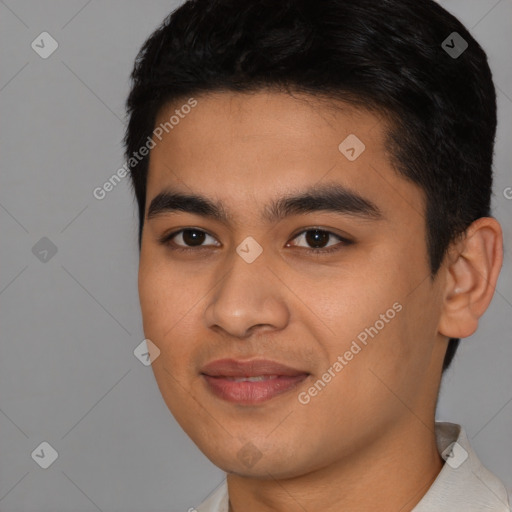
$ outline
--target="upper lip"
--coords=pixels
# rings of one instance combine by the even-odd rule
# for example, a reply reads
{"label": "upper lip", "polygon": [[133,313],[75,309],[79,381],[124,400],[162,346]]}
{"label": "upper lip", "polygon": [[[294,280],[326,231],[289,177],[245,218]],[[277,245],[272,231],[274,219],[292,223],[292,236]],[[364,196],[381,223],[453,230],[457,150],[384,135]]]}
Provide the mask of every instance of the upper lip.
{"label": "upper lip", "polygon": [[307,372],[284,365],[274,361],[261,359],[257,360],[250,360],[221,359],[210,362],[201,369],[201,373],[213,377],[245,377],[268,376],[274,375],[281,376],[295,376],[309,374]]}

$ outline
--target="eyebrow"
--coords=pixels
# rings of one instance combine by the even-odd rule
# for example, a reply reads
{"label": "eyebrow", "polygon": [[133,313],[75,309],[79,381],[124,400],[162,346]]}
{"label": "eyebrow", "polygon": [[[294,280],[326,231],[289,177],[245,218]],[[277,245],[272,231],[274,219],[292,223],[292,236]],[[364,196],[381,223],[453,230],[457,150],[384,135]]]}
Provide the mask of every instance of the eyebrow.
{"label": "eyebrow", "polygon": [[[353,191],[337,183],[327,183],[322,185],[312,187],[298,193],[286,195],[277,198],[263,208],[262,219],[269,223],[274,223],[292,215],[320,212],[330,212],[338,214],[354,216],[370,220],[380,220],[385,217],[376,204]],[[230,221],[229,214],[221,203],[196,194],[184,194],[167,188],[153,198],[148,209],[147,219],[149,220],[162,214],[178,212],[185,212],[207,217],[228,225]]]}

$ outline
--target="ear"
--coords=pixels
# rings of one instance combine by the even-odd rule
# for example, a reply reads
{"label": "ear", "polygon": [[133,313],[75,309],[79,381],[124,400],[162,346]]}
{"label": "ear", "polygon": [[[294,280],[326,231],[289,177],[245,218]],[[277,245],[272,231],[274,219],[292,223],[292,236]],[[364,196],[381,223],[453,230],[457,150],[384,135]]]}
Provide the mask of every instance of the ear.
{"label": "ear", "polygon": [[503,258],[503,243],[501,226],[496,219],[489,217],[484,217],[476,220],[468,227],[462,240],[454,243],[449,249],[446,262],[446,277],[443,306],[438,329],[439,333],[450,338],[463,338],[472,335],[478,327],[478,321],[489,305],[494,293]]}

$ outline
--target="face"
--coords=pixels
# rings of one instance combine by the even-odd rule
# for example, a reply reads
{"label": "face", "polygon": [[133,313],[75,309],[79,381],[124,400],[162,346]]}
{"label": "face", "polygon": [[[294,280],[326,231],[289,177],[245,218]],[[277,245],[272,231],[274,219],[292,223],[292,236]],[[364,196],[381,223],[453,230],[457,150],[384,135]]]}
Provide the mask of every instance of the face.
{"label": "face", "polygon": [[188,109],[176,103],[161,110],[155,126],[167,122],[177,109],[182,115],[151,149],[139,275],[139,290],[145,336],[161,351],[151,364],[163,398],[179,424],[211,461],[227,472],[263,478],[287,478],[338,463],[422,417],[426,422],[433,414],[445,344],[438,331],[443,273],[431,281],[428,263],[424,220],[425,202],[423,191],[394,172],[384,142],[385,124],[377,115],[343,105],[333,109],[311,97],[262,91],[254,94],[222,93],[195,96],[196,106]]}

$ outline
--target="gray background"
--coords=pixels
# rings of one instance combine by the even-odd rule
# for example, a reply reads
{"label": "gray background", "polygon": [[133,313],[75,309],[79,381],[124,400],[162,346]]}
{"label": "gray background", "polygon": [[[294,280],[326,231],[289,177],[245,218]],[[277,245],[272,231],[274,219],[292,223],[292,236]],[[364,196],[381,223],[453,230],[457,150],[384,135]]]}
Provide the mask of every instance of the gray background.
{"label": "gray background", "polygon": [[[0,360],[0,506],[1,512],[88,511],[182,511],[199,504],[222,480],[225,475],[201,454],[173,419],[161,397],[150,367],[143,366],[132,352],[143,339],[137,292],[137,217],[127,177],[100,202],[91,193],[123,165],[124,102],[128,91],[128,76],[140,45],[178,3],[160,0],[148,2],[115,0],[33,1],[0,1],[0,59],[1,157],[0,220],[2,232],[0,290],[2,333]],[[504,190],[512,185],[511,162],[512,75],[509,52],[512,45],[512,0],[445,0],[440,3],[462,20],[488,53],[498,92],[499,127],[496,143],[494,213],[503,224],[506,245],[505,262],[494,300],[477,334],[463,341],[453,366],[443,381],[437,419],[462,423],[483,463],[512,489],[512,346],[510,342],[512,309],[511,238],[512,200],[505,198]],[[60,455],[48,469],[41,469],[30,456],[43,440],[51,444]],[[30,47],[33,40],[45,30],[60,44],[50,57],[44,60]],[[31,250],[43,236],[51,240],[58,252],[43,263]]]}

